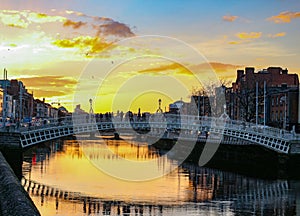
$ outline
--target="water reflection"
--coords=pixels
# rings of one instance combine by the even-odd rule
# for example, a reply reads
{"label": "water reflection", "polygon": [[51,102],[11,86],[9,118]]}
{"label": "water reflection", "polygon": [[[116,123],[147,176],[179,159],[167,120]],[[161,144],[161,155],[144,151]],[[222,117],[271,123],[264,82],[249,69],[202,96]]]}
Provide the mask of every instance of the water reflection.
{"label": "water reflection", "polygon": [[[288,180],[266,180],[250,178],[236,174],[205,168],[198,167],[190,164],[184,164],[170,174],[154,180],[142,182],[133,182],[117,179],[104,173],[91,164],[89,159],[117,163],[120,157],[130,160],[143,161],[159,157],[158,151],[146,145],[131,143],[127,143],[121,140],[108,140],[104,141],[96,140],[66,140],[52,142],[29,150],[24,154],[26,169],[24,169],[24,178],[22,183],[43,215],[158,215],[286,215],[295,215],[300,202],[293,185],[299,185],[299,182],[293,182],[292,186]],[[162,170],[166,167],[177,162],[163,158],[155,165],[157,170]],[[83,143],[88,151],[84,154],[81,147]]]}

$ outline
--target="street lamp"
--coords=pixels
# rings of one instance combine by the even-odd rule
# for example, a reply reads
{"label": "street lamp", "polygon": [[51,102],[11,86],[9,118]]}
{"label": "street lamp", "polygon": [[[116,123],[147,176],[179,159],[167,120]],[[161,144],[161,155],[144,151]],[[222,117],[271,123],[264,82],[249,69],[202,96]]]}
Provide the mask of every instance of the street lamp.
{"label": "street lamp", "polygon": [[92,99],[89,99],[90,106],[89,115],[89,123],[91,123],[93,118],[94,118],[94,113],[92,105],[93,101]]}

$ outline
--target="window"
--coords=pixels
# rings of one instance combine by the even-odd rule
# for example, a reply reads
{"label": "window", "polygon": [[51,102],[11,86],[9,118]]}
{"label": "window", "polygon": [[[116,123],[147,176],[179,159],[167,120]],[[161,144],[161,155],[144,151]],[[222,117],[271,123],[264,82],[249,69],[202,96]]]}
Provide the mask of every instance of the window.
{"label": "window", "polygon": [[280,121],[284,120],[283,119],[282,111],[280,111]]}

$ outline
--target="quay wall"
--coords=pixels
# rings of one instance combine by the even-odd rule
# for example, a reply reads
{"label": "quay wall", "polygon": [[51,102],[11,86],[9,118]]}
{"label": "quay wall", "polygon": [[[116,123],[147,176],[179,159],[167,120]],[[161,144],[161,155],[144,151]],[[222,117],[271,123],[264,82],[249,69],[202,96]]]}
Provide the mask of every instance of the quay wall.
{"label": "quay wall", "polygon": [[0,209],[0,216],[7,216],[5,215],[16,216],[22,215],[25,216],[38,216],[41,215],[30,198],[28,194],[21,185],[19,180],[16,176],[4,157],[0,151]]}
{"label": "quay wall", "polygon": [[23,152],[20,141],[20,133],[14,132],[0,132],[0,151],[3,155],[10,166],[13,170],[18,179],[21,180],[22,176],[22,168],[23,156],[22,152]]}
{"label": "quay wall", "polygon": [[[236,172],[250,176],[272,179],[281,178],[300,178],[299,167],[300,155],[293,155],[278,153],[258,145],[252,144],[237,145],[231,144],[221,144],[211,159],[205,166],[224,170]],[[204,142],[185,142],[188,145],[195,145],[192,151],[186,159],[185,162],[198,164],[201,154],[206,143]],[[177,143],[174,140],[162,139],[152,145],[163,153],[163,154],[171,149]],[[182,152],[186,151],[185,146],[182,146],[177,150]]]}

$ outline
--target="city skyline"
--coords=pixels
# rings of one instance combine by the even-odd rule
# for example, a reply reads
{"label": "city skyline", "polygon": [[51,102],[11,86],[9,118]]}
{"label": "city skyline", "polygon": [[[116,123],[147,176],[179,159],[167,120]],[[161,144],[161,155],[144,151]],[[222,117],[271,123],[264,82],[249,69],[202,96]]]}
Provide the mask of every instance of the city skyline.
{"label": "city skyline", "polygon": [[[104,70],[110,70],[120,57],[120,50],[126,51],[127,58],[131,58],[136,50],[132,50],[130,46],[122,46],[119,41],[137,36],[154,35],[160,35],[182,41],[192,47],[205,57],[203,62],[189,61],[190,65],[198,71],[206,70],[209,61],[219,77],[234,81],[236,70],[250,66],[261,69],[271,66],[277,66],[289,69],[290,73],[300,73],[299,53],[299,42],[300,4],[295,0],[287,1],[281,0],[270,2],[253,1],[249,2],[232,1],[228,2],[220,1],[158,1],[87,1],[83,4],[79,1],[51,1],[46,4],[39,1],[9,1],[3,0],[0,9],[1,42],[0,47],[1,68],[7,68],[9,79],[15,78],[22,80],[28,89],[32,91],[36,98],[45,98],[49,102],[59,102],[72,111],[77,101],[72,98],[81,81],[88,85],[81,92],[87,104],[78,101],[87,111],[89,106],[88,99],[96,95],[105,106],[99,107],[95,106],[95,112],[110,111],[114,106],[112,101],[119,93],[121,101],[130,101],[129,108],[136,112],[139,105],[143,111],[155,111],[158,105],[157,98],[163,98],[163,108],[169,103],[182,98],[187,101],[188,92],[197,85],[182,63],[159,58],[133,60],[129,63],[118,65],[107,77],[92,75],[87,78],[82,75],[92,62],[108,61],[111,65],[102,64]],[[164,79],[171,75],[191,88],[168,95],[157,92],[146,92],[140,95],[133,93],[137,90],[127,86],[120,95],[119,90],[132,81],[138,75],[136,82],[142,87],[152,82],[156,83],[159,77],[159,85],[163,85]],[[89,87],[92,82],[98,85],[102,83],[99,91],[89,95]],[[165,89],[173,87],[166,81]],[[183,55],[183,61],[187,61]],[[144,52],[150,51],[145,48]]]}

